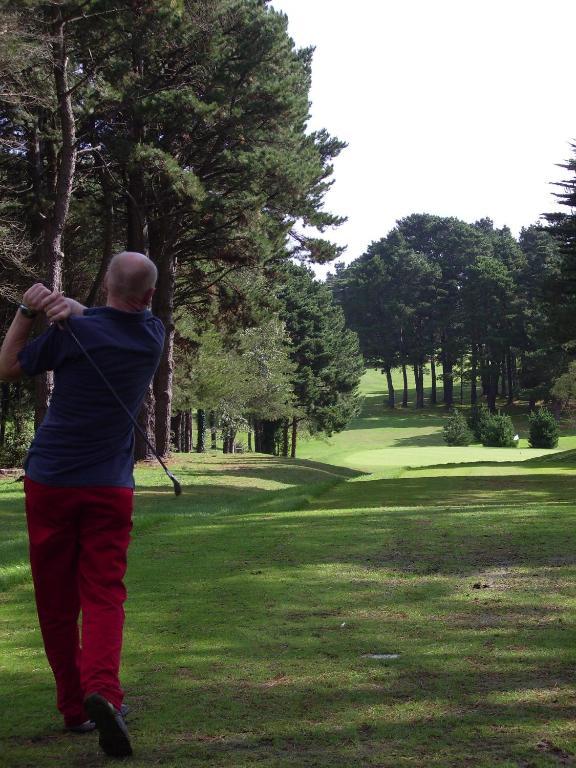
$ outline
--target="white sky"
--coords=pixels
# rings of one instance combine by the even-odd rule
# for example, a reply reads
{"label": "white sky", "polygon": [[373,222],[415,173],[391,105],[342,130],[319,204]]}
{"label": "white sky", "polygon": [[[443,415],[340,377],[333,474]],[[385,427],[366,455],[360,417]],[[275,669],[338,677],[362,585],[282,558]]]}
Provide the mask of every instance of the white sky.
{"label": "white sky", "polygon": [[574,31],[576,27],[576,2],[570,0],[325,0],[272,0],[273,7],[289,15],[289,32],[298,47],[315,45],[310,129],[322,127],[350,144],[335,162],[335,183],[327,197],[326,210],[348,216],[348,222],[329,234],[333,241],[348,245],[344,260],[349,261],[363,253],[369,243],[386,235],[398,219],[416,211],[455,217],[471,222],[488,215],[498,227],[506,225],[517,235],[521,227],[534,223],[542,212],[558,209],[549,183],[567,177],[567,172],[555,166],[571,157],[570,140],[576,140],[576,100],[574,92]]}

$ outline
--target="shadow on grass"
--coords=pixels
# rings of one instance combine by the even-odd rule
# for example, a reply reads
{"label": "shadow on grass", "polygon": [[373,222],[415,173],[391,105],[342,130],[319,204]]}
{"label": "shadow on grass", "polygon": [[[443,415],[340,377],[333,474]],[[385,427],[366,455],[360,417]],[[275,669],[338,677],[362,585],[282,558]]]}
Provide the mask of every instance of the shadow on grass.
{"label": "shadow on grass", "polygon": [[[366,473],[342,466],[304,459],[271,456],[263,454],[234,454],[232,463],[229,456],[222,456],[222,462],[218,462],[218,456],[210,463],[189,464],[177,471],[185,476],[209,476],[214,474],[237,477],[250,477],[262,479],[287,480],[293,485],[299,482],[306,483],[310,481],[313,472],[318,473],[318,478],[322,478],[328,475],[340,478],[354,478]],[[172,463],[177,464],[178,458],[187,456],[180,454],[174,454]]]}
{"label": "shadow on grass", "polygon": [[557,474],[536,475],[411,477],[371,480],[341,484],[331,492],[311,502],[312,507],[335,509],[387,507],[385,508],[423,506],[434,510],[448,507],[473,505],[480,506],[513,506],[536,502],[574,502],[574,479],[571,475]]}
{"label": "shadow on grass", "polygon": [[[527,606],[463,603],[450,583],[383,580],[380,588],[318,573],[307,575],[308,600],[289,583],[261,576],[257,587],[252,565],[235,575],[235,592],[224,591],[230,576],[230,538],[221,530],[206,551],[195,541],[190,550],[199,550],[199,563],[188,563],[185,580],[186,551],[172,555],[176,568],[154,588],[164,594],[153,602],[145,590],[165,568],[165,563],[139,561],[128,609],[132,635],[127,641],[128,701],[132,706],[129,723],[136,750],[133,765],[242,767],[254,763],[270,768],[295,765],[322,768],[364,766],[496,766],[501,760],[539,757],[538,745],[549,728],[556,734],[576,718],[572,689],[574,656],[571,634],[559,621],[563,610],[555,605]],[[0,670],[0,689],[21,691],[2,723],[4,749],[12,768],[51,765],[65,751],[67,766],[98,766],[103,763],[93,736],[72,740],[59,732],[56,716],[47,717],[53,706],[46,673],[22,674]],[[398,651],[401,658],[393,663],[368,661],[363,654]],[[31,609],[15,596],[14,616]],[[167,530],[158,543],[165,550],[171,539]],[[207,562],[211,562],[210,585],[205,582]],[[341,630],[342,620],[349,621],[349,629]],[[474,763],[464,759],[473,751]],[[311,563],[305,552],[302,564]]]}
{"label": "shadow on grass", "polygon": [[437,446],[446,446],[442,438],[442,433],[439,431],[431,434],[419,435],[415,435],[407,437],[401,437],[395,438],[391,444],[391,447],[407,447],[412,446],[416,447]]}
{"label": "shadow on grass", "polygon": [[[564,451],[556,452],[518,461],[481,461],[461,463],[445,463],[420,467],[410,467],[411,471],[438,469],[447,469],[479,467],[513,468],[530,469],[544,469],[558,467],[569,469],[576,468],[576,449],[571,449]],[[512,454],[514,449],[510,449]]]}
{"label": "shadow on grass", "polygon": [[388,408],[386,404],[374,402],[371,396],[366,396],[363,404],[361,416],[355,418],[347,428],[346,432],[362,429],[406,428],[411,429],[433,426],[442,426],[444,418],[449,414],[443,406],[431,406],[421,410],[417,410],[409,403],[408,409],[398,406],[393,409]]}

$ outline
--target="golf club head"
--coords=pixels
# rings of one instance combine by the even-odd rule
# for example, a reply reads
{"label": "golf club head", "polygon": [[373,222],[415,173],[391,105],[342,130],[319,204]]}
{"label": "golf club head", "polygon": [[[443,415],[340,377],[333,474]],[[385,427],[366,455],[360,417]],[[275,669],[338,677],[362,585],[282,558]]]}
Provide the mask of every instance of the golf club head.
{"label": "golf club head", "polygon": [[172,473],[168,472],[167,473],[172,482],[174,487],[174,491],[176,496],[180,496],[182,493],[182,488],[180,483],[175,477]]}

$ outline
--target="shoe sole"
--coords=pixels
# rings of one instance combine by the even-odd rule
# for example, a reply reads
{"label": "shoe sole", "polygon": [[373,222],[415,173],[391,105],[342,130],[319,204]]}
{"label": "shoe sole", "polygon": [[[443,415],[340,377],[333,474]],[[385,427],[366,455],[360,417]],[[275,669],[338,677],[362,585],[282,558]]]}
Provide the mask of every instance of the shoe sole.
{"label": "shoe sole", "polygon": [[121,716],[106,699],[98,694],[91,694],[84,702],[85,709],[90,718],[94,721],[99,732],[99,744],[106,754],[113,757],[127,757],[132,755],[132,749],[128,735]]}

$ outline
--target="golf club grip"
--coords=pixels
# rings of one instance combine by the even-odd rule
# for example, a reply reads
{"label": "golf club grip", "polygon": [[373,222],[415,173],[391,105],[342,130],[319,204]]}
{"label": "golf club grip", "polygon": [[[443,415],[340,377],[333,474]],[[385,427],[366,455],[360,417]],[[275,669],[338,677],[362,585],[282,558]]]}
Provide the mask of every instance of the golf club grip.
{"label": "golf club grip", "polygon": [[166,473],[170,478],[173,483],[174,481],[168,469],[163,461],[158,454],[155,448],[151,443],[133,415],[125,404],[118,395],[104,374],[76,336],[67,321],[63,321],[64,328],[68,331],[75,342],[85,357],[96,371],[116,401],[128,416],[134,427],[146,443],[153,453],[155,457],[161,465]]}

